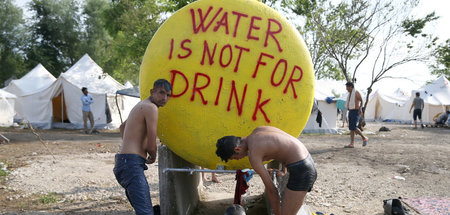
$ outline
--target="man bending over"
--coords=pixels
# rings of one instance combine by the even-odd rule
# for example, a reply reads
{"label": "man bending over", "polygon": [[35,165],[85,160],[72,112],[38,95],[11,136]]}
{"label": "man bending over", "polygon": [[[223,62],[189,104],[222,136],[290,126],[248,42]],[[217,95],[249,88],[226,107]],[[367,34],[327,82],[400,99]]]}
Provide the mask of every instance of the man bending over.
{"label": "man bending over", "polygon": [[[266,188],[266,191],[275,215],[292,215],[297,214],[305,199],[307,192],[310,192],[317,177],[317,173],[313,159],[304,145],[296,138],[277,128],[268,126],[262,126],[255,129],[248,137],[225,136],[218,140],[216,146],[217,148],[216,153],[220,158],[226,162],[230,159],[233,160],[238,160],[248,156],[251,165],[257,174],[259,174]],[[263,161],[268,161],[274,159],[278,161],[282,164],[282,170],[277,174],[283,176],[286,172],[286,168],[289,173],[289,178],[286,191],[285,192],[282,206],[280,206],[280,199],[278,191],[273,182],[269,173],[264,166]]]}

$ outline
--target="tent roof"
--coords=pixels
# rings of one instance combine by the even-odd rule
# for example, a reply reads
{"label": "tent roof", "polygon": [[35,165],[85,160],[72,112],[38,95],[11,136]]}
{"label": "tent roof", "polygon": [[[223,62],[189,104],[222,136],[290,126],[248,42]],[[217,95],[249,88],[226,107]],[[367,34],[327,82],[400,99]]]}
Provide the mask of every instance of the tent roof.
{"label": "tent roof", "polygon": [[132,83],[129,81],[125,81],[127,82],[123,85],[127,88],[133,88],[134,87]]}
{"label": "tent roof", "polygon": [[0,89],[0,98],[17,98],[15,95],[8,92],[4,90]]}
{"label": "tent roof", "polygon": [[324,100],[328,97],[332,97],[336,96],[333,94],[341,95],[346,93],[345,83],[344,81],[328,80],[321,79],[315,81],[315,98],[318,100]]}
{"label": "tent roof", "polygon": [[425,103],[428,103],[434,105],[450,105],[450,88],[449,81],[443,76],[441,76],[431,83],[424,86],[417,90],[413,91],[412,97],[413,96],[415,96],[415,92],[420,92],[420,96],[424,99]]}
{"label": "tent roof", "polygon": [[124,95],[133,97],[140,98],[140,96],[139,87],[132,87],[130,88],[124,89],[116,91],[116,94]]}
{"label": "tent roof", "polygon": [[5,89],[10,92],[18,96],[23,96],[32,94],[46,88],[52,84],[56,79],[50,72],[48,72],[42,64],[38,64],[38,65],[25,75],[21,78],[16,80],[12,80],[9,84]]}
{"label": "tent roof", "polygon": [[399,88],[393,92],[390,93],[382,92],[379,90],[377,90],[370,95],[370,100],[376,96],[378,96],[387,101],[391,103],[404,103],[410,99],[410,95]]}
{"label": "tent roof", "polygon": [[124,86],[118,82],[113,78],[106,73],[103,73],[102,68],[97,65],[89,56],[90,55],[86,54],[68,70],[60,75],[62,77],[72,84],[76,86],[81,89],[83,87],[87,87],[90,92],[99,94],[104,93],[114,94],[116,91],[124,88]]}

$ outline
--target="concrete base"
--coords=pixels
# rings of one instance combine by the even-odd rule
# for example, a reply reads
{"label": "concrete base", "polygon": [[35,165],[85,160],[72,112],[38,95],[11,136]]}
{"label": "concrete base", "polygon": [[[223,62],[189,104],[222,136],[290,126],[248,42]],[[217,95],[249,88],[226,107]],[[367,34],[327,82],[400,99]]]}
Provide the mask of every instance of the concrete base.
{"label": "concrete base", "polygon": [[192,174],[185,172],[169,172],[163,173],[164,168],[193,168],[198,169],[199,167],[188,162],[175,154],[165,145],[161,145],[158,150],[159,185],[161,214],[174,215],[188,215],[193,214],[199,202],[199,192],[201,180],[200,174]]}

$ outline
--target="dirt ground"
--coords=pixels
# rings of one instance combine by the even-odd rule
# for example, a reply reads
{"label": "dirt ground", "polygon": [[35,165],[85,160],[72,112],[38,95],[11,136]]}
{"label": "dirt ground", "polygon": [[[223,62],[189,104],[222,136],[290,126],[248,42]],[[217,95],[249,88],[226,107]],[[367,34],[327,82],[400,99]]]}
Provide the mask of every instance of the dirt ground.
{"label": "dirt ground", "polygon": [[[368,145],[363,148],[361,139],[357,137],[357,143],[353,149],[344,149],[343,146],[349,143],[349,134],[315,134],[301,135],[299,139],[306,145],[315,160],[319,174],[313,190],[307,197],[306,204],[314,211],[319,211],[328,214],[366,214],[379,215],[383,214],[383,199],[402,197],[406,198],[431,196],[435,197],[448,196],[450,192],[450,173],[449,169],[450,159],[450,129],[442,128],[427,128],[414,130],[411,125],[384,123],[368,123],[365,132],[370,139]],[[0,167],[7,165],[6,174],[0,174],[0,214],[133,214],[132,209],[128,202],[122,189],[115,180],[112,171],[114,160],[114,154],[119,150],[120,138],[117,130],[102,131],[95,135],[85,135],[79,130],[38,130],[39,134],[47,144],[43,145],[29,129],[0,128],[0,133],[12,140],[10,144],[0,144]],[[208,181],[203,184],[202,200],[196,214],[223,214],[224,210],[232,203],[235,184],[234,175],[220,173],[219,177],[223,182],[219,184]],[[250,182],[248,193],[243,196],[243,203],[249,209],[248,214],[264,214],[262,194],[264,187],[257,175]],[[150,166],[146,172],[151,189],[153,204],[159,204],[157,164]],[[378,132],[381,125],[390,128],[390,132]]]}

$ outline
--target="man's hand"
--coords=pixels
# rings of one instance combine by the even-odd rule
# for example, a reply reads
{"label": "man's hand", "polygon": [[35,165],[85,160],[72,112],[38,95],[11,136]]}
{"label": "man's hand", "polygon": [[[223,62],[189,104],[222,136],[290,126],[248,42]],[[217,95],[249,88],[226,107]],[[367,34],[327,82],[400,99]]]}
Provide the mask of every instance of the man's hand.
{"label": "man's hand", "polygon": [[271,176],[272,175],[273,175],[274,172],[276,172],[277,176],[281,176],[281,177],[285,176],[286,173],[283,171],[275,169],[267,169],[267,170]]}
{"label": "man's hand", "polygon": [[151,157],[150,154],[147,158],[147,159],[146,163],[149,164],[151,164],[155,162],[156,160],[156,155],[155,157]]}

